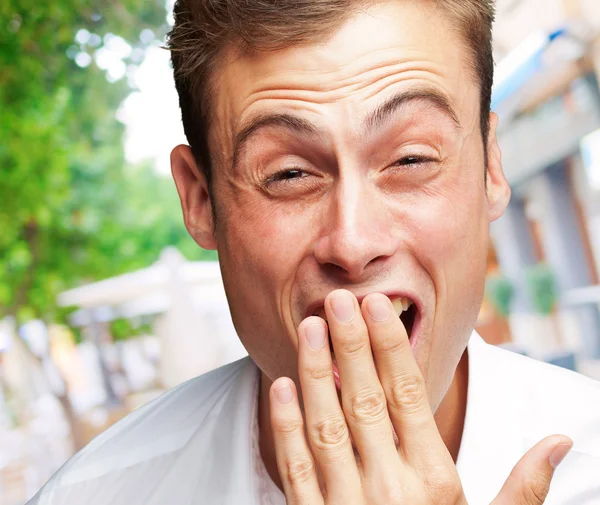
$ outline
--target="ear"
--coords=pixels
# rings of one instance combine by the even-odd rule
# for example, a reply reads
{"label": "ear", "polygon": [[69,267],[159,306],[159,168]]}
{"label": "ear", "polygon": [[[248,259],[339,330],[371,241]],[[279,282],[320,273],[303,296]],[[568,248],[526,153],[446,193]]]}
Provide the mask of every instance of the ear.
{"label": "ear", "polygon": [[214,222],[208,185],[203,171],[197,166],[190,147],[185,145],[179,145],[172,150],[171,157],[171,169],[180,199],[186,227],[193,239],[204,249],[216,249],[217,247],[214,231]]}
{"label": "ear", "polygon": [[490,222],[497,220],[503,214],[510,199],[511,193],[510,187],[504,175],[502,167],[502,158],[497,139],[497,134],[498,116],[494,113],[490,113],[490,127],[488,139],[487,158],[488,165],[487,172],[487,189],[488,211]]}

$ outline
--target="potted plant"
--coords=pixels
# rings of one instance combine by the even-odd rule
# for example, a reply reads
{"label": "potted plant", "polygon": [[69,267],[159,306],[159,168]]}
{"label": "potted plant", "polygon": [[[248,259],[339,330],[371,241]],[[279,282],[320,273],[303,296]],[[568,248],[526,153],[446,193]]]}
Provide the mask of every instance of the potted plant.
{"label": "potted plant", "polygon": [[524,354],[523,350],[514,343],[512,338],[509,318],[515,293],[515,289],[512,281],[507,277],[498,272],[495,272],[487,277],[485,288],[485,299],[487,303],[493,311],[493,318],[491,321],[494,337],[488,340],[495,344],[507,349]]}
{"label": "potted plant", "polygon": [[507,318],[510,312],[510,307],[514,294],[514,288],[512,282],[506,277],[500,274],[496,274],[487,278],[485,288],[486,298],[493,307],[496,313],[503,318]]}
{"label": "potted plant", "polygon": [[544,348],[539,350],[541,357],[547,362],[573,370],[576,368],[574,353],[564,349],[564,341],[561,335],[559,322],[556,311],[558,299],[558,287],[554,273],[550,266],[544,263],[540,263],[529,268],[526,273],[526,281],[529,297],[534,310],[541,316],[543,324],[543,340]]}

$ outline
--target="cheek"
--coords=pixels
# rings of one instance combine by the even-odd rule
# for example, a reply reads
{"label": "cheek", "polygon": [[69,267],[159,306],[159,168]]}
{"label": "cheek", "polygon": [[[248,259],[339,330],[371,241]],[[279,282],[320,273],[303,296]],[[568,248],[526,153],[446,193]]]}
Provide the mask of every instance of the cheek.
{"label": "cheek", "polygon": [[[469,264],[475,259],[485,255],[482,250],[487,243],[487,234],[485,226],[485,200],[478,198],[456,198],[452,195],[432,195],[428,205],[422,206],[414,217],[420,251],[418,252],[428,270],[444,272],[445,276],[464,275],[470,269]],[[454,270],[449,267],[463,264],[465,269]]]}
{"label": "cheek", "polygon": [[487,202],[483,178],[483,168],[479,174],[478,167],[467,166],[435,187],[427,189],[422,196],[425,204],[415,205],[418,214],[415,218],[415,222],[419,229],[420,247],[424,265],[433,276],[436,283],[443,281],[446,285],[444,290],[450,295],[466,296],[469,290],[468,284],[483,275],[487,253],[489,226],[487,219]]}
{"label": "cheek", "polygon": [[286,305],[285,301],[295,262],[292,251],[283,246],[288,242],[273,240],[278,228],[267,216],[249,215],[243,216],[231,211],[227,217],[227,223],[222,223],[217,235],[221,237],[219,245],[219,257],[224,285],[234,326],[244,346],[258,366],[273,379],[294,370],[295,356],[289,341],[289,329],[283,325],[281,315],[282,308]]}
{"label": "cheek", "polygon": [[456,367],[475,324],[483,296],[487,253],[488,230],[485,194],[481,190],[481,197],[476,191],[467,199],[454,192],[441,195],[430,195],[429,205],[423,206],[416,219],[419,224],[419,239],[414,245],[414,254],[431,278],[435,289],[435,313],[430,330],[429,344],[419,362],[426,380],[433,408],[437,409],[451,383]]}
{"label": "cheek", "polygon": [[[314,228],[314,220],[309,209],[304,211],[284,212],[284,208],[254,193],[240,189],[232,195],[221,195],[222,217],[217,223],[217,235],[219,243],[219,255],[223,278],[235,327],[244,344],[256,360],[263,362],[265,371],[273,369],[274,365],[266,362],[270,353],[281,355],[287,352],[284,348],[289,345],[289,333],[294,329],[290,327],[288,310],[290,306],[291,291],[297,276],[299,267],[306,255],[310,253],[311,232]],[[269,345],[265,345],[265,338],[270,340]],[[228,208],[222,208],[228,201]]]}
{"label": "cheek", "polygon": [[489,224],[487,220],[487,203],[483,185],[474,184],[446,184],[438,191],[430,191],[422,197],[420,204],[412,206],[417,209],[412,215],[414,230],[414,254],[434,282],[436,300],[436,324],[445,324],[446,331],[463,333],[468,326],[473,323],[477,315],[483,294],[489,234]]}
{"label": "cheek", "polygon": [[222,214],[227,218],[222,221],[221,234],[223,248],[228,251],[228,255],[234,262],[245,265],[244,270],[251,270],[269,278],[283,274],[294,260],[294,256],[298,254],[297,240],[301,233],[302,227],[294,220],[294,216],[288,216],[275,204],[260,195],[256,191],[238,188],[230,194],[226,194],[223,203],[227,202],[227,208]]}

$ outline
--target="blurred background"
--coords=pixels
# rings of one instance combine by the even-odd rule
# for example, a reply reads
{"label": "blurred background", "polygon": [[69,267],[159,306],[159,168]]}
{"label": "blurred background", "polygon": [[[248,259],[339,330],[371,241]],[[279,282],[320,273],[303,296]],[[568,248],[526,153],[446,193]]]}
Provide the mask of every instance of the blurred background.
{"label": "blurred background", "polygon": [[[3,0],[0,4],[0,505],[21,505],[77,450],[118,419],[176,384],[245,355],[232,326],[215,254],[198,248],[184,230],[176,191],[169,174],[169,151],[184,140],[167,51],[161,47],[172,22],[171,0],[122,0],[118,2]],[[600,379],[600,3],[596,0],[498,0],[495,30],[496,79],[492,107],[500,116],[500,138],[505,170],[514,194],[506,215],[492,227],[485,301],[476,327],[487,341]]]}

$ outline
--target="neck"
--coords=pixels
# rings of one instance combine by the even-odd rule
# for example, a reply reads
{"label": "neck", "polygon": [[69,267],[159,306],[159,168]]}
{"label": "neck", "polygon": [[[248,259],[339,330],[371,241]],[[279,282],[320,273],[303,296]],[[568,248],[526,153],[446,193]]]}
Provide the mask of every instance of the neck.
{"label": "neck", "polygon": [[447,448],[455,463],[457,460],[462,438],[466,413],[468,382],[468,355],[467,350],[465,350],[456,369],[453,380],[445,396],[437,410],[434,416],[440,434]]}
{"label": "neck", "polygon": [[[465,350],[456,369],[453,380],[448,390],[436,412],[434,417],[442,439],[454,461],[456,464],[461,443],[466,412],[468,381],[468,354]],[[269,476],[278,487],[283,490],[283,486],[278,471],[269,413],[269,389],[272,383],[265,374],[261,372],[259,394],[259,437],[260,453]]]}

